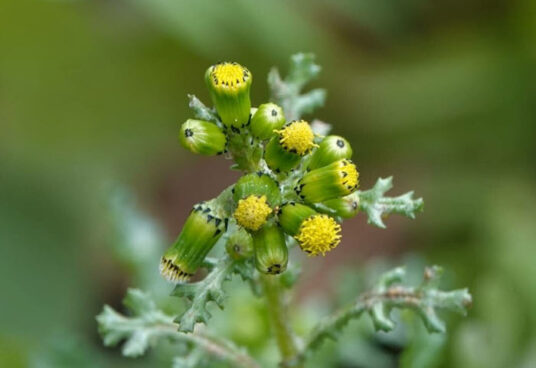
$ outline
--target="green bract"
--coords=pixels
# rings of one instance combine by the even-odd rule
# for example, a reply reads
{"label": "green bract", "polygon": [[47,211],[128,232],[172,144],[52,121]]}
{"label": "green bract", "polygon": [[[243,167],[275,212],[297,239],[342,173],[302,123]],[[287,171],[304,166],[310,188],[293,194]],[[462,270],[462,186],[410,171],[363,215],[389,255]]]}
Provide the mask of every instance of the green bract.
{"label": "green bract", "polygon": [[261,104],[252,116],[250,129],[253,136],[262,140],[268,139],[275,134],[274,130],[280,129],[286,122],[283,111],[280,107],[273,103]]}
{"label": "green bract", "polygon": [[267,174],[259,171],[260,172],[244,175],[238,180],[233,189],[233,197],[235,201],[246,198],[251,195],[261,196],[263,195],[267,197],[267,202],[272,208],[280,204],[280,191],[277,182]]}
{"label": "green bract", "polygon": [[304,200],[309,203],[316,203],[336,198],[350,194],[357,190],[358,184],[358,173],[354,164],[350,160],[343,159],[334,162],[326,166],[307,172],[298,182],[295,188],[296,193]]}
{"label": "green bract", "polygon": [[267,164],[270,169],[277,173],[282,172],[286,172],[296,167],[301,160],[301,157],[297,154],[286,150],[281,146],[279,142],[280,138],[276,135],[270,140],[266,146],[264,157]]}
{"label": "green bract", "polygon": [[179,135],[179,140],[182,146],[194,153],[211,156],[211,155],[222,154],[225,150],[227,139],[225,135],[217,125],[211,122],[193,119],[189,119],[184,123],[182,124]]}
{"label": "green bract", "polygon": [[353,152],[351,147],[347,140],[342,137],[332,135],[324,138],[312,155],[310,162],[309,160],[308,168],[312,170],[325,166],[335,161],[342,159],[350,159]]}
{"label": "green bract", "polygon": [[254,253],[253,242],[252,236],[243,228],[239,228],[231,234],[227,240],[226,245],[226,249],[229,254],[233,259],[238,260],[246,259],[252,257]]}
{"label": "green bract", "polygon": [[274,222],[266,225],[260,230],[253,235],[255,254],[255,263],[257,270],[265,274],[269,274],[273,275],[282,273],[286,270],[288,261],[288,250],[285,241],[285,236],[281,228],[279,228]]}
{"label": "green bract", "polygon": [[222,62],[214,65],[208,68],[205,74],[205,79],[218,114],[223,124],[235,131],[246,126],[249,120],[251,107],[250,96],[250,88],[252,80],[252,76],[248,69],[234,62]]}
{"label": "green bract", "polygon": [[197,270],[202,264],[207,255],[226,229],[227,221],[215,216],[211,208],[206,204],[201,203],[195,206],[186,221],[181,232],[173,245],[166,251],[161,260],[160,267],[160,271],[163,276],[170,281],[175,282],[187,281]]}
{"label": "green bract", "polygon": [[316,207],[319,211],[324,212],[338,216],[344,219],[352,218],[358,213],[359,209],[359,196],[357,192],[351,194],[344,197],[340,197],[322,202]]}
{"label": "green bract", "polygon": [[318,213],[315,210],[306,205],[294,202],[290,202],[283,205],[280,210],[279,216],[278,216],[280,224],[286,233],[293,236],[297,234],[302,223],[306,219]]}

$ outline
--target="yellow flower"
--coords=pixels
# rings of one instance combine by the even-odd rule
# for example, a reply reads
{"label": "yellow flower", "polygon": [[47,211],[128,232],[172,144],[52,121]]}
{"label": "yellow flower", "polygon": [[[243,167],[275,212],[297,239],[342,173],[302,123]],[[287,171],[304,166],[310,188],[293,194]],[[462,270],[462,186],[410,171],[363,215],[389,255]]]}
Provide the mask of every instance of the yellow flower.
{"label": "yellow flower", "polygon": [[234,217],[239,225],[251,231],[257,231],[261,226],[265,224],[267,218],[273,211],[267,203],[267,199],[265,195],[259,196],[251,195],[246,198],[239,200],[237,207],[234,213]]}
{"label": "yellow flower", "polygon": [[294,121],[284,127],[280,130],[276,130],[274,131],[280,135],[279,143],[286,151],[296,153],[301,156],[305,155],[312,150],[312,148],[317,146],[314,142],[314,134],[310,126],[306,121],[301,120],[299,121]]}
{"label": "yellow flower", "polygon": [[300,247],[309,254],[314,256],[320,254],[325,255],[325,253],[335,248],[340,243],[341,235],[340,236],[341,227],[332,217],[322,214],[317,214],[308,218],[303,221],[295,238],[299,243]]}
{"label": "yellow flower", "polygon": [[250,77],[250,73],[248,69],[235,62],[226,62],[214,65],[210,70],[210,76],[212,80],[213,85],[217,88],[222,89],[237,89],[249,82]]}

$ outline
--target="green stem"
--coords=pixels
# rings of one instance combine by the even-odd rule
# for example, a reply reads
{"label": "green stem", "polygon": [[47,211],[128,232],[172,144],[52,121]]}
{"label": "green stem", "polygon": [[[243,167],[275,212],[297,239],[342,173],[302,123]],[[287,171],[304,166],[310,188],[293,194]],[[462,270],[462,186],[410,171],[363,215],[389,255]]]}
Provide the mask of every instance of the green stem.
{"label": "green stem", "polygon": [[281,367],[292,367],[299,368],[304,366],[300,364],[295,366],[294,362],[298,353],[298,349],[295,337],[289,324],[287,310],[284,300],[279,279],[275,276],[263,275],[262,278],[267,305],[272,327],[281,356],[282,360]]}

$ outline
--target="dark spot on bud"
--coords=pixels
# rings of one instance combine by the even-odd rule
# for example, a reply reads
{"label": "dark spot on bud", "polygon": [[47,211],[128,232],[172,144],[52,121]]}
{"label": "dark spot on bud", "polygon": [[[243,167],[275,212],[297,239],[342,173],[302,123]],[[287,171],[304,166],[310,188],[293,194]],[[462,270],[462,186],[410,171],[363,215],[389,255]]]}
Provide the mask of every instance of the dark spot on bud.
{"label": "dark spot on bud", "polygon": [[219,229],[217,229],[214,234],[214,236],[218,236],[221,232],[221,230]]}
{"label": "dark spot on bud", "polygon": [[236,126],[231,126],[232,133],[233,132],[238,134],[240,133],[240,129],[235,127]]}
{"label": "dark spot on bud", "polygon": [[218,224],[220,224],[222,220],[220,218],[216,218],[215,221],[215,225],[218,226],[220,225]]}
{"label": "dark spot on bud", "polygon": [[273,110],[272,108],[271,115],[275,117],[276,115],[277,117],[277,112],[274,108]]}
{"label": "dark spot on bud", "polygon": [[209,213],[210,211],[210,207],[209,209],[208,207],[204,209],[203,212],[204,213]]}
{"label": "dark spot on bud", "polygon": [[259,171],[256,173],[258,177],[261,177],[263,174],[263,172],[261,171]]}
{"label": "dark spot on bud", "polygon": [[191,129],[187,128],[188,129],[185,129],[184,133],[186,138],[193,136],[193,131]]}
{"label": "dark spot on bud", "polygon": [[208,223],[213,219],[215,218],[211,215],[207,215],[207,223]]}
{"label": "dark spot on bud", "polygon": [[345,144],[343,140],[339,139],[338,139],[336,143],[338,147],[343,148]]}
{"label": "dark spot on bud", "polygon": [[225,230],[227,230],[228,226],[229,219],[227,218],[224,219]]}
{"label": "dark spot on bud", "polygon": [[236,243],[233,247],[233,250],[238,253],[241,251],[239,250],[241,250],[239,245],[237,244]]}
{"label": "dark spot on bud", "polygon": [[352,207],[354,210],[357,209],[358,205],[359,204],[355,201],[352,202]]}

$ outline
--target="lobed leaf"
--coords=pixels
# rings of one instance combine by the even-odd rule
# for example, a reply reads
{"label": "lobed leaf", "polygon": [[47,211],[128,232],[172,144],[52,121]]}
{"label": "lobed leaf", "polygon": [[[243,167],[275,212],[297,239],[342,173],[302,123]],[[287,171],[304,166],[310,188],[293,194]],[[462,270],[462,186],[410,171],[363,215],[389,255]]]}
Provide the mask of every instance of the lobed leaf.
{"label": "lobed leaf", "polygon": [[244,262],[234,260],[228,257],[224,257],[215,264],[213,266],[209,273],[202,281],[186,284],[178,284],[173,291],[172,295],[186,298],[191,301],[190,306],[175,320],[179,325],[179,331],[186,332],[192,332],[196,323],[202,323],[206,324],[211,317],[211,315],[207,308],[209,302],[214,302],[221,310],[224,307],[225,293],[223,289],[223,283],[231,278],[232,273],[236,273],[241,275],[243,279],[248,279],[252,278],[252,268]]}
{"label": "lobed leaf", "polygon": [[277,104],[283,108],[286,117],[289,121],[298,119],[304,114],[312,113],[317,108],[323,106],[326,97],[326,93],[324,89],[315,89],[301,95],[302,88],[320,73],[321,67],[315,63],[313,54],[298,53],[291,56],[289,72],[286,77],[282,79],[277,68],[272,68],[268,75],[268,83],[271,93],[271,99]]}
{"label": "lobed leaf", "polygon": [[386,228],[382,219],[392,213],[403,215],[414,220],[416,213],[423,210],[423,202],[422,198],[413,199],[413,190],[397,197],[385,197],[384,194],[393,187],[392,182],[392,177],[387,178],[379,178],[373,188],[365,191],[358,191],[359,199],[359,204],[360,210],[366,213],[368,217],[368,223],[381,228]]}

